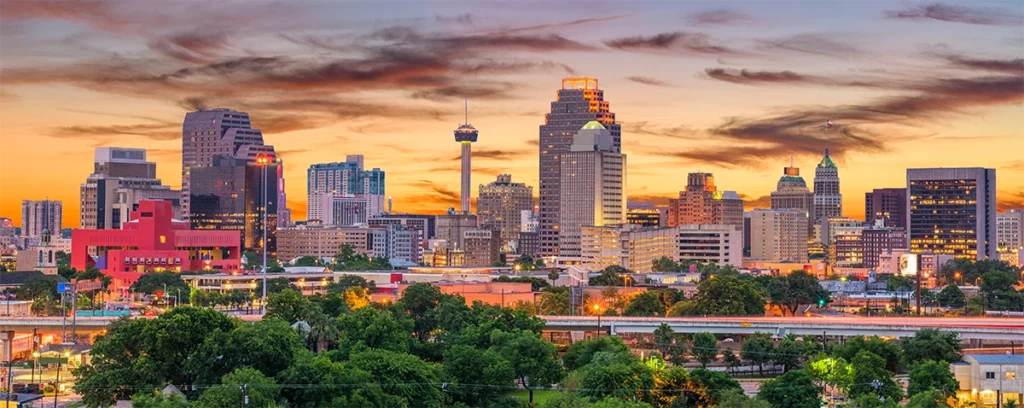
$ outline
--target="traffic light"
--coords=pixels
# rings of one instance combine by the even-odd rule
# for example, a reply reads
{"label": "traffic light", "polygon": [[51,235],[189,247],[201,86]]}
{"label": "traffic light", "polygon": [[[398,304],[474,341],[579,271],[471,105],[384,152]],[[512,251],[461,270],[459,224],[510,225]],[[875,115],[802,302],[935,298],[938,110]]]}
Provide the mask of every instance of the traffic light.
{"label": "traffic light", "polygon": [[818,302],[818,306],[820,307],[824,307],[826,302],[826,300],[824,299],[819,299]]}

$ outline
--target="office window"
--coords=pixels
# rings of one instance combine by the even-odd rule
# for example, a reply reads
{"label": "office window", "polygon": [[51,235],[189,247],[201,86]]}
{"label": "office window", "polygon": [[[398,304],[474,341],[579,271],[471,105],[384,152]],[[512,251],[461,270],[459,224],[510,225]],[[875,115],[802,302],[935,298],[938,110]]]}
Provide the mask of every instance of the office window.
{"label": "office window", "polygon": [[995,372],[986,372],[985,374],[985,378],[988,379],[995,379]]}
{"label": "office window", "polygon": [[1012,380],[1016,378],[1015,371],[1006,371],[1005,374],[1005,379],[1007,379]]}

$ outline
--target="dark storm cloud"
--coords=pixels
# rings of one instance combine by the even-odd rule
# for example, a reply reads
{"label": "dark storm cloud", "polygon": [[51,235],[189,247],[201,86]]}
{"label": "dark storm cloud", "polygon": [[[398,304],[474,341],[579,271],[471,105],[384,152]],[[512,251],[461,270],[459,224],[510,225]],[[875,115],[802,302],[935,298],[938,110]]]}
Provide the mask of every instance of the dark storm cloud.
{"label": "dark storm cloud", "polygon": [[696,140],[703,137],[698,130],[685,125],[673,126],[669,126],[657,124],[646,121],[639,121],[635,122],[626,122],[622,124],[623,128],[630,133],[649,135],[674,139],[691,140]]}
{"label": "dark storm cloud", "polygon": [[723,46],[713,44],[709,36],[700,33],[678,32],[670,32],[647,36],[635,36],[618,38],[604,41],[605,46],[623,51],[638,52],[674,53],[709,54],[737,54],[739,52]]}
{"label": "dark storm cloud", "polygon": [[454,201],[455,203],[459,202],[461,198],[459,193],[453,191],[445,186],[429,180],[419,180],[413,183],[413,185],[421,190],[426,190],[428,196],[432,196],[436,199],[440,199],[446,202]]}
{"label": "dark storm cloud", "polygon": [[678,198],[678,195],[668,195],[662,196],[658,195],[638,194],[627,194],[627,198],[629,202],[644,202],[651,203],[656,206],[667,206],[670,199],[674,199]]}
{"label": "dark storm cloud", "polygon": [[435,101],[446,101],[454,99],[488,99],[509,98],[508,93],[510,88],[506,86],[487,86],[468,85],[464,86],[448,86],[428,89],[415,92],[410,95],[414,99],[423,99]]}
{"label": "dark storm cloud", "polygon": [[752,16],[732,9],[720,8],[689,14],[685,18],[688,23],[695,25],[726,25],[740,23],[748,23],[756,20]]}
{"label": "dark storm cloud", "polygon": [[926,4],[909,6],[902,10],[891,10],[885,11],[885,16],[892,19],[933,20],[979,25],[1019,26],[1024,23],[1024,14],[1005,9],[972,7],[939,3]]}
{"label": "dark storm cloud", "polygon": [[631,81],[646,85],[657,86],[665,86],[669,84],[664,81],[649,77],[641,76],[630,76],[626,78]]}
{"label": "dark storm cloud", "polygon": [[413,27],[405,26],[392,26],[374,32],[365,37],[369,39],[422,47],[440,52],[445,50],[455,55],[459,52],[500,49],[538,52],[555,51],[595,51],[596,47],[578,42],[557,34],[519,35],[508,33],[482,34],[463,34],[459,35],[423,33]]}

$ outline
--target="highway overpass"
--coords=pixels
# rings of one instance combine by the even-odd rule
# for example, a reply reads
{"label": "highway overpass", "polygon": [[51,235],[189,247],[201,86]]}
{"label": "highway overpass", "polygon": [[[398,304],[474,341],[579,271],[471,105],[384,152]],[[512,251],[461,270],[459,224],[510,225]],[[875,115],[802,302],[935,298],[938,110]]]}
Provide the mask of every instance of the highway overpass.
{"label": "highway overpass", "polygon": [[965,340],[1024,340],[1024,318],[944,318],[922,317],[857,317],[853,316],[829,317],[683,317],[676,318],[616,317],[577,316],[540,316],[547,321],[545,331],[591,331],[600,330],[611,334],[630,333],[651,333],[663,323],[668,324],[676,333],[689,333],[704,332],[739,335],[760,332],[782,337],[790,333],[801,336],[811,335],[848,336],[874,335],[894,337],[909,337],[922,328],[932,328],[957,333]]}

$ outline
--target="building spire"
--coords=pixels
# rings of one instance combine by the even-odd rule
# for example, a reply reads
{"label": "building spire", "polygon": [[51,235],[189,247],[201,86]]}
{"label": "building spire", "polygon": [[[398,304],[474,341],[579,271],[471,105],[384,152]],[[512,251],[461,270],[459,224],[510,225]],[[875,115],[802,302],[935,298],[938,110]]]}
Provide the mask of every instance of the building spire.
{"label": "building spire", "polygon": [[791,155],[790,160],[790,166],[791,168],[794,167],[794,159],[793,155]]}
{"label": "building spire", "polygon": [[465,124],[468,124],[468,99],[469,98],[465,99]]}

